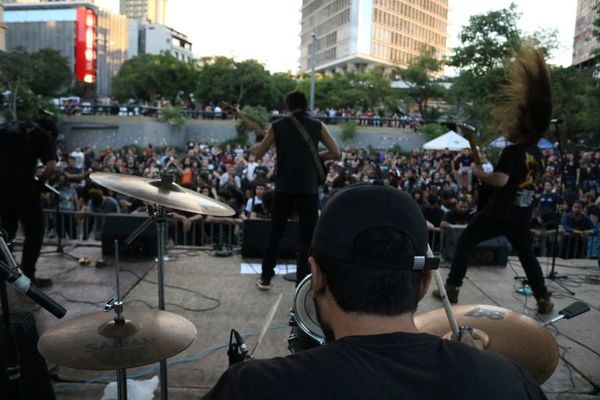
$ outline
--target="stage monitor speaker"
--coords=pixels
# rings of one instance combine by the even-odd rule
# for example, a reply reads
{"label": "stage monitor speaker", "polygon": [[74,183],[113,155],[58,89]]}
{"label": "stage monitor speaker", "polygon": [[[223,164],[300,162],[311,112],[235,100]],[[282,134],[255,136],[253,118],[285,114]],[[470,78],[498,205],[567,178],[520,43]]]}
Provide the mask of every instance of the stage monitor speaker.
{"label": "stage monitor speaker", "polygon": [[129,246],[125,243],[128,237],[143,223],[148,219],[142,216],[126,215],[118,216],[106,216],[104,223],[101,238],[103,255],[114,255],[114,239],[119,240],[119,255],[126,257],[134,257],[138,256],[147,257],[156,257],[158,253],[157,235],[156,224],[150,224]]}
{"label": "stage monitor speaker", "polygon": [[507,264],[511,246],[506,237],[504,236],[500,236],[480,243],[475,250],[469,261],[469,265],[478,266],[496,266],[505,267]]}
{"label": "stage monitor speaker", "polygon": [[[257,219],[251,220],[244,220],[243,228],[242,257],[247,258],[262,258],[268,238],[271,222],[271,220]],[[299,240],[299,224],[297,220],[288,220],[279,245],[279,259],[296,259]]]}
{"label": "stage monitor speaker", "polygon": [[[20,400],[54,400],[55,398],[52,385],[48,375],[46,362],[37,350],[38,336],[34,316],[29,312],[18,312],[11,315],[13,334],[16,342],[20,368]],[[6,355],[4,349],[8,346],[13,344],[6,343],[6,337],[4,329],[4,325],[0,322],[0,397],[4,400],[18,400],[6,397],[9,392],[8,386],[9,382],[5,373],[7,365]]]}

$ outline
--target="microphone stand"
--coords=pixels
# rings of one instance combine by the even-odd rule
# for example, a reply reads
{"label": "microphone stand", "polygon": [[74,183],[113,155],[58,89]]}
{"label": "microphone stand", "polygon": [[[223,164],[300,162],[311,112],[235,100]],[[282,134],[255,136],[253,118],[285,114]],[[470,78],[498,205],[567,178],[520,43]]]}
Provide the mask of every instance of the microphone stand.
{"label": "microphone stand", "polygon": [[[555,268],[559,228],[561,216],[557,206],[556,213],[557,217],[555,230],[551,248],[552,254],[551,272],[545,278],[553,281],[561,287],[572,296],[576,294],[565,286],[561,279],[568,279],[568,276],[564,275],[560,275],[556,273]],[[562,197],[562,188],[565,183],[564,168],[564,161],[561,143],[560,130],[559,128],[562,121],[561,119],[554,119],[550,122],[554,125],[557,138],[556,147],[558,151],[558,161],[560,173],[560,184],[558,190],[558,195],[559,201]]]}
{"label": "microphone stand", "polygon": [[62,245],[62,241],[61,237],[64,232],[64,223],[60,233],[58,227],[61,222],[60,219],[61,214],[60,211],[60,199],[61,193],[55,188],[47,183],[43,183],[39,180],[42,189],[54,195],[55,203],[55,230],[57,237],[57,247],[55,251],[41,252],[40,255],[52,255],[56,254],[70,259],[76,261],[80,260],[77,257],[65,252]]}

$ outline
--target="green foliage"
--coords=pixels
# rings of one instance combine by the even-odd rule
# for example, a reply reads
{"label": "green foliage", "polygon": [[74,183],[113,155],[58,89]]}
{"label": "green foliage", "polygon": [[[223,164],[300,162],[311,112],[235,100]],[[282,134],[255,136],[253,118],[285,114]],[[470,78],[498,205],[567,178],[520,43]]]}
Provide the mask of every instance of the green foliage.
{"label": "green foliage", "polygon": [[175,106],[167,106],[162,108],[160,114],[159,119],[160,121],[176,127],[182,127],[185,123],[185,119],[182,112],[182,108]]}
{"label": "green foliage", "polygon": [[351,122],[345,122],[340,125],[340,137],[342,141],[349,141],[354,139],[357,135],[357,130],[356,126],[353,122],[349,121]]}
{"label": "green foliage", "polygon": [[72,79],[72,75],[66,59],[55,50],[45,49],[35,53],[27,53],[22,47],[9,52],[0,52],[0,92],[2,97],[0,107],[10,119],[28,119],[36,116],[38,107],[43,107],[46,103],[44,97],[56,96],[62,93],[70,83]]}
{"label": "green foliage", "polygon": [[[264,131],[269,123],[269,113],[265,107],[261,106],[247,106],[240,110],[241,114],[249,118],[258,124]],[[249,132],[253,132],[249,125],[248,125],[243,121],[241,119],[236,127],[239,136],[243,134],[247,136]]]}
{"label": "green foliage", "polygon": [[112,84],[113,96],[121,101],[125,101],[131,98],[146,101],[152,101],[162,98],[168,99],[173,104],[190,95],[196,82],[198,73],[194,64],[180,61],[167,51],[158,55],[144,54],[126,61],[121,67],[118,73],[113,77]]}
{"label": "green foliage", "polygon": [[393,145],[390,150],[394,153],[396,154],[400,154],[402,151],[401,145],[397,143]]}
{"label": "green foliage", "polygon": [[434,75],[440,71],[443,66],[443,62],[436,58],[433,50],[426,50],[418,57],[411,60],[407,68],[397,69],[396,74],[410,86],[406,91],[408,96],[417,104],[419,112],[425,120],[426,118],[427,104],[428,100],[434,97],[442,97],[444,93],[445,89],[434,81]]}
{"label": "green foliage", "polygon": [[445,132],[444,128],[440,125],[436,123],[430,123],[432,124],[427,124],[422,126],[421,129],[421,133],[423,133],[427,139],[429,141],[434,139],[440,136]]}

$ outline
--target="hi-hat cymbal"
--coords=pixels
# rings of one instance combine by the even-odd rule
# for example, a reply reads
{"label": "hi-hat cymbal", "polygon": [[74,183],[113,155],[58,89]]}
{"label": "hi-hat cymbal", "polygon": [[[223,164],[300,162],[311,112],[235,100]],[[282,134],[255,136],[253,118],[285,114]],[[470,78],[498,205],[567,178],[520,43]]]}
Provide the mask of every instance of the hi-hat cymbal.
{"label": "hi-hat cymbal", "polygon": [[[487,305],[460,305],[452,307],[453,312],[459,326],[470,326],[478,333],[484,337],[484,348],[501,354],[520,364],[540,384],[546,381],[552,374],[557,366],[559,358],[558,344],[552,334],[536,321],[526,316],[504,308]],[[419,330],[436,336],[448,338],[451,336],[451,329],[444,309],[439,309],[414,317],[415,323]]]}
{"label": "hi-hat cymbal", "polygon": [[165,183],[158,179],[152,179],[129,175],[110,173],[97,172],[90,175],[91,180],[104,187],[114,191],[120,193],[151,203],[160,205],[169,208],[200,214],[225,217],[234,215],[235,211],[227,205],[201,194],[182,187],[174,183]]}
{"label": "hi-hat cymbal", "polygon": [[185,350],[196,338],[196,328],[190,321],[183,317],[166,311],[126,308],[123,314],[125,323],[117,323],[113,321],[114,313],[98,312],[74,318],[45,332],[39,340],[38,349],[46,359],[58,365],[77,369],[106,370],[122,369],[140,366],[164,360]]}

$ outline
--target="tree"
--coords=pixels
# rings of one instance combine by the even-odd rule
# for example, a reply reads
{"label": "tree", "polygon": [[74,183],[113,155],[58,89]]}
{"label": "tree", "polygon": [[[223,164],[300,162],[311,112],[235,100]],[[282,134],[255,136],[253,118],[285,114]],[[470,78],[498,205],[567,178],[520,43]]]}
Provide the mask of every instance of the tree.
{"label": "tree", "polygon": [[297,82],[285,73],[276,73],[271,76],[270,80],[269,95],[269,100],[266,104],[269,109],[281,109],[283,102],[283,97],[288,93],[296,89]]}
{"label": "tree", "polygon": [[191,95],[197,76],[197,72],[193,64],[179,60],[167,51],[158,55],[145,54],[132,58],[124,63],[117,74],[113,78],[112,84],[113,96],[122,101],[132,98],[140,100],[152,101],[162,98],[169,99],[174,105],[182,98]]}
{"label": "tree", "polygon": [[210,102],[217,102],[223,100],[235,104],[236,97],[234,97],[233,80],[233,76],[235,68],[235,63],[233,59],[219,56],[212,58],[205,58],[201,60],[202,65],[200,69],[196,86],[196,98],[200,101],[206,104]]}
{"label": "tree", "polygon": [[444,91],[443,87],[434,81],[434,75],[440,71],[443,66],[443,62],[436,58],[432,50],[423,51],[420,56],[411,60],[407,68],[401,68],[396,71],[397,75],[409,85],[407,92],[408,96],[416,102],[418,107],[419,113],[424,117],[428,100],[433,97],[442,97]]}
{"label": "tree", "polygon": [[9,119],[29,119],[35,116],[39,107],[46,107],[44,97],[50,97],[59,95],[73,79],[66,59],[55,50],[45,49],[35,53],[27,53],[22,47],[9,52],[0,52],[0,92],[3,96],[2,101],[3,108],[7,108]]}
{"label": "tree", "polygon": [[266,105],[270,100],[270,73],[265,70],[264,66],[255,60],[246,60],[235,64],[233,76],[233,88],[235,95],[235,104],[244,105]]}

